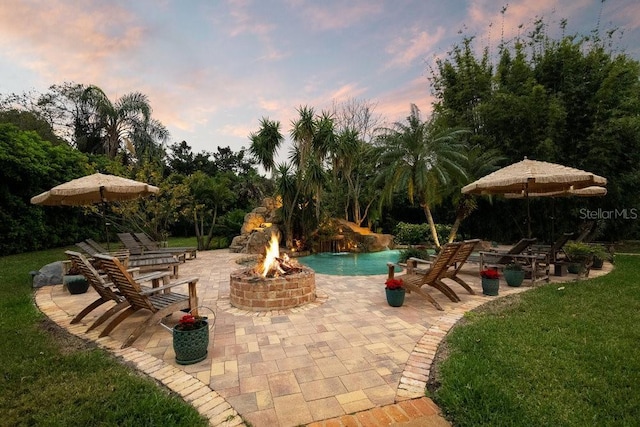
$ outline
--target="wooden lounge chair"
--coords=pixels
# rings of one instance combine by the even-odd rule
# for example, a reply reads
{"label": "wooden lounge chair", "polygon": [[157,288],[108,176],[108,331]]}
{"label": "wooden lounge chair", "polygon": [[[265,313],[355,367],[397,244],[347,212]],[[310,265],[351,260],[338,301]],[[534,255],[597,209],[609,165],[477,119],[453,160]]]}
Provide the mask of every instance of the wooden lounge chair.
{"label": "wooden lounge chair", "polygon": [[555,264],[563,260],[566,256],[563,249],[564,245],[573,237],[575,233],[571,232],[569,233],[563,233],[552,245],[548,246],[542,246],[544,245],[536,246],[537,245],[532,246],[532,253],[540,253],[548,255],[550,263]]}
{"label": "wooden lounge chair", "polygon": [[136,255],[141,255],[147,251],[143,245],[135,239],[131,233],[117,233],[118,238],[122,242],[126,249],[130,251],[131,254]]}
{"label": "wooden lounge chair", "polygon": [[[520,255],[538,240],[535,238],[523,238],[509,249],[508,251],[490,251],[482,252],[481,255],[484,255],[483,260],[486,263],[490,263],[497,267],[498,266],[503,266],[514,261],[514,255]],[[481,261],[480,270],[484,268]]]}
{"label": "wooden lounge chair", "polygon": [[[86,257],[84,257],[81,253],[73,251],[64,251],[72,263],[80,272],[97,293],[99,297],[94,301],[82,310],[71,320],[71,324],[77,324],[88,314],[103,304],[113,301],[116,304],[99,316],[87,330],[90,331],[100,325],[110,317],[128,306],[129,304],[121,293],[96,270]],[[167,272],[155,273],[135,278],[140,282],[151,281],[156,288],[163,279],[168,276]]]}
{"label": "wooden lounge chair", "polygon": [[[407,262],[407,268],[406,273],[396,277],[403,280],[403,285],[408,292],[415,292],[426,299],[439,310],[443,309],[434,298],[422,289],[423,285],[428,285],[437,289],[454,302],[460,301],[459,297],[440,279],[450,264],[452,258],[458,250],[462,243],[450,243],[443,246],[438,254],[431,263],[431,267],[425,271],[415,269],[415,261]],[[394,271],[395,267],[393,263],[388,263],[388,278],[394,278]]]}
{"label": "wooden lounge chair", "polygon": [[467,261],[470,256],[480,242],[480,239],[464,240],[459,248],[451,259],[447,268],[441,276],[441,279],[450,279],[461,285],[470,294],[474,295],[475,293],[468,283],[467,283],[457,275],[463,266]]}
{"label": "wooden lounge chair", "polygon": [[85,242],[76,243],[77,246],[85,251],[93,258],[98,254],[104,254],[118,257],[121,262],[128,268],[139,268],[141,272],[164,270],[168,270],[172,272],[172,278],[178,278],[179,266],[185,260],[169,253],[149,253],[137,255],[130,255],[129,250],[124,250],[113,252],[108,252],[96,242],[90,239],[86,239]]}
{"label": "wooden lounge chair", "polygon": [[[127,270],[118,258],[99,254],[95,257],[101,262],[101,266],[107,273],[112,282],[128,302],[129,307],[116,316],[105,328],[101,333],[100,337],[106,336],[124,320],[132,314],[140,310],[150,310],[149,316],[136,327],[124,341],[122,348],[128,347],[149,327],[175,311],[184,310],[189,310],[192,314],[197,315],[197,303],[196,284],[199,278],[195,277],[187,278],[150,289],[143,289],[138,282]],[[170,292],[172,287],[188,284],[188,295]]]}
{"label": "wooden lounge chair", "polygon": [[173,255],[177,257],[179,261],[184,262],[186,259],[186,251],[179,248],[175,250],[167,250],[166,248],[160,249],[149,249],[135,238],[135,236],[131,233],[117,233],[117,236],[131,254],[138,256],[143,255]]}
{"label": "wooden lounge chair", "polygon": [[522,239],[507,252],[487,251],[489,252],[480,251],[480,271],[486,268],[503,269],[507,264],[514,263],[519,263],[529,276],[533,284],[539,279],[544,279],[549,282],[550,276],[550,268],[549,255],[542,253],[536,253],[532,251],[526,251],[537,240],[533,238],[531,239]]}
{"label": "wooden lounge chair", "polygon": [[166,248],[160,247],[159,243],[154,241],[145,233],[133,233],[134,238],[148,251],[161,251],[170,252],[174,254],[184,253],[188,255],[190,260],[197,257],[197,247],[168,247]]}
{"label": "wooden lounge chair", "polygon": [[[120,257],[121,259],[130,256],[129,251],[125,250],[109,251],[103,248],[96,242],[90,239],[88,239],[82,242],[77,242],[75,245],[88,255],[92,257],[94,254],[99,253],[109,254]],[[100,249],[96,249],[97,246]]]}

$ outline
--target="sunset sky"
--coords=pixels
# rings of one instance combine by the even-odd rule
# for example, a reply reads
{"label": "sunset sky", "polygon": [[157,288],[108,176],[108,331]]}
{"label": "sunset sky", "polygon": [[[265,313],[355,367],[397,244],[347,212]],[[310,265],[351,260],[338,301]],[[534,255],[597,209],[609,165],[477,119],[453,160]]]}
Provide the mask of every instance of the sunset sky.
{"label": "sunset sky", "polygon": [[262,116],[281,122],[281,130],[287,136],[299,105],[309,105],[318,111],[354,97],[376,104],[376,112],[391,122],[406,118],[413,102],[428,116],[432,101],[428,67],[465,35],[476,35],[478,47],[491,46],[493,52],[500,41],[525,33],[537,17],[545,17],[551,35],[558,35],[560,19],[568,19],[566,34],[589,33],[599,24],[603,31],[616,27],[622,30],[615,47],[640,60],[640,9],[637,0],[536,0],[511,0],[504,15],[500,10],[507,4],[489,0],[214,0],[134,0],[112,1],[68,0],[3,0],[0,5],[0,94],[33,90],[44,93],[50,85],[68,82],[99,85],[112,100],[126,93],[141,92],[149,97],[154,117],[162,122],[172,134],[168,144],[185,140],[195,151],[215,151],[217,146],[229,146],[236,151],[249,145],[248,133],[255,131]]}

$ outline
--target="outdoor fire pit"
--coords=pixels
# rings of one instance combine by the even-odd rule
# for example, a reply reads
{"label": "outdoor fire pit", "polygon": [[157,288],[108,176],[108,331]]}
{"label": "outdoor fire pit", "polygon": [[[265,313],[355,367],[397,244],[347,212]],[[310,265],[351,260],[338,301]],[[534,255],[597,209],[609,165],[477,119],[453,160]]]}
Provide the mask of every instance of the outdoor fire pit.
{"label": "outdoor fire pit", "polygon": [[257,266],[235,271],[230,276],[230,299],[231,305],[237,308],[254,311],[263,311],[287,309],[297,307],[315,301],[316,297],[315,272],[311,269],[300,264],[294,260],[290,260],[286,255],[280,256],[277,236],[272,236],[271,241],[264,258],[260,260]]}

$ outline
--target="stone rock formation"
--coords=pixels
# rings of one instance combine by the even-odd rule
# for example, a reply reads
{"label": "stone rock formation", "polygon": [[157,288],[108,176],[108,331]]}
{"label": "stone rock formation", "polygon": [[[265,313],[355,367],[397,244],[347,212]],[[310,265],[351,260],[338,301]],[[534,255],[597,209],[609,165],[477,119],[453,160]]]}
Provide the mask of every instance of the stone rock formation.
{"label": "stone rock formation", "polygon": [[335,234],[318,239],[314,244],[313,251],[316,252],[376,252],[394,247],[393,235],[388,234],[383,234],[375,233],[365,227],[359,227],[355,223],[340,219],[332,219],[330,228],[336,230]]}
{"label": "stone rock formation", "polygon": [[241,229],[241,234],[233,239],[229,248],[231,252],[253,254],[262,254],[271,237],[272,233],[280,234],[279,221],[276,211],[283,205],[279,199],[271,198],[265,198],[261,206],[254,209],[245,215],[243,225]]}

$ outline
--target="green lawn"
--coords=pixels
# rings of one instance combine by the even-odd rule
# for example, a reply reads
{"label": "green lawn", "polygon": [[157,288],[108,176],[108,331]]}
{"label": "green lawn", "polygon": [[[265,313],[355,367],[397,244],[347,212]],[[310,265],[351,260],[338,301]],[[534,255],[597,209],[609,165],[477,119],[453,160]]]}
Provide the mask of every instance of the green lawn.
{"label": "green lawn", "polygon": [[640,419],[640,271],[640,256],[617,256],[614,272],[600,278],[558,285],[550,284],[522,294],[504,298],[467,314],[463,325],[456,327],[446,339],[447,358],[438,366],[437,389],[428,393],[456,426],[500,425],[517,426],[637,426]]}
{"label": "green lawn", "polygon": [[0,359],[2,363],[2,374],[0,378],[0,412],[2,425],[17,426],[205,426],[209,423],[195,409],[148,378],[140,376],[133,370],[119,363],[107,353],[65,333],[61,332],[38,311],[33,302],[30,271],[38,269],[49,262],[65,259],[64,248],[33,253],[0,257]]}

